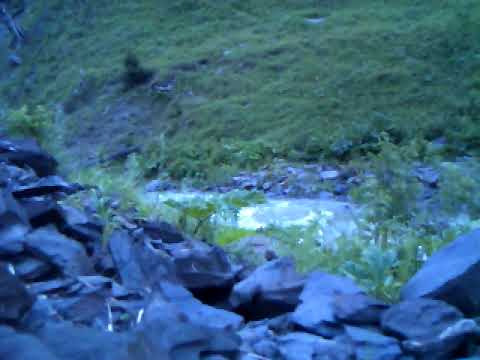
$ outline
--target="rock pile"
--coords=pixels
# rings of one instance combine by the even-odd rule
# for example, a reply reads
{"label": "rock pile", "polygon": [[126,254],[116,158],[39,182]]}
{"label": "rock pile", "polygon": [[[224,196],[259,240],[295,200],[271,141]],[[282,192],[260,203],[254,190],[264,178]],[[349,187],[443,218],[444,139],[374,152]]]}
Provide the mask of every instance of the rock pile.
{"label": "rock pile", "polygon": [[65,205],[61,200],[68,194],[83,190],[81,186],[68,183],[55,174],[56,161],[32,142],[19,142],[2,139],[0,143],[0,359],[19,360],[51,360],[74,359],[83,360],[258,359],[326,359],[339,360],[454,359],[478,355],[480,332],[475,321],[464,317],[479,314],[478,287],[480,276],[480,233],[476,232],[462,237],[434,255],[402,291],[403,301],[391,306],[369,296],[349,279],[319,272],[305,276],[296,272],[293,260],[286,258],[275,259],[252,271],[234,263],[222,249],[185,236],[169,224],[148,222],[132,218],[125,227],[116,229],[106,243],[102,241],[103,225],[94,214]]}

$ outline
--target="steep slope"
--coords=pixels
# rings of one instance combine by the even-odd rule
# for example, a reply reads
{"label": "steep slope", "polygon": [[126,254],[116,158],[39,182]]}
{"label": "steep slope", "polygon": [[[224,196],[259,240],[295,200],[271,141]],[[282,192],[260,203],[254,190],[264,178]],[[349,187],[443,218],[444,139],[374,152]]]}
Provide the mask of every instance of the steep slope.
{"label": "steep slope", "polygon": [[[284,0],[248,1],[179,0],[174,2],[157,0],[96,1],[94,6],[80,0],[33,2],[22,20],[30,35],[30,43],[21,51],[25,64],[1,77],[1,92],[4,103],[13,109],[25,103],[42,104],[57,110],[63,105],[64,113],[57,111],[57,130],[61,128],[62,141],[75,164],[82,164],[140,145],[149,168],[164,168],[174,177],[192,176],[211,178],[267,162],[273,157],[285,157],[293,161],[316,161],[326,157],[343,161],[374,149],[382,132],[387,132],[396,143],[445,138],[453,152],[472,152],[480,145],[478,122],[480,110],[480,4],[476,0],[432,1],[401,0],[387,3],[379,0],[305,1]],[[175,94],[168,96],[156,94],[146,85],[124,92],[122,82],[124,57],[130,52],[134,53],[146,68],[155,70],[157,80],[177,78]]]}

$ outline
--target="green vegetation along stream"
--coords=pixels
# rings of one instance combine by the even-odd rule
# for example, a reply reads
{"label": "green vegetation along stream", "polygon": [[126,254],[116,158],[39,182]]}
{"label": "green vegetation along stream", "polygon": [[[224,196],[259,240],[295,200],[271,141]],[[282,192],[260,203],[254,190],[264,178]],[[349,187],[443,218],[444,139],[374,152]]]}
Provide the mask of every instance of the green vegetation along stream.
{"label": "green vegetation along stream", "polygon": [[[360,214],[359,209],[351,203],[333,200],[294,198],[267,198],[262,203],[253,203],[247,206],[240,208],[235,218],[230,217],[221,221],[224,225],[233,225],[240,229],[256,231],[270,227],[277,227],[286,228],[294,226],[306,228],[313,223],[319,223],[318,240],[319,244],[332,244],[339,236],[350,236],[357,230],[356,219]],[[207,201],[217,198],[221,198],[222,194],[195,192],[164,192],[150,196],[155,197],[162,202],[174,201],[185,204],[194,200],[202,200]]]}

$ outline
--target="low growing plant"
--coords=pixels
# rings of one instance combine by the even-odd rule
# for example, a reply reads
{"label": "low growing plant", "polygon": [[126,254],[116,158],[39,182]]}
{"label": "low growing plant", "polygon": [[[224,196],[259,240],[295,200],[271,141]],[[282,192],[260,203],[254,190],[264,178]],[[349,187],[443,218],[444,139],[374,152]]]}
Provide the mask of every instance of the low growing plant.
{"label": "low growing plant", "polygon": [[417,148],[413,146],[401,147],[390,142],[388,136],[384,135],[380,144],[380,152],[369,156],[369,167],[366,171],[366,179],[361,186],[354,189],[352,196],[356,202],[365,205],[367,214],[366,219],[368,224],[373,224],[373,236],[377,242],[384,242],[395,223],[408,223],[415,215],[417,203],[421,188],[418,181],[412,174],[411,168],[412,160],[418,157]]}
{"label": "low growing plant", "polygon": [[40,142],[44,142],[52,129],[53,125],[53,114],[46,107],[39,105],[35,107],[29,107],[25,105],[22,107],[7,114],[6,119],[6,128],[8,133],[15,136],[24,136],[36,138]]}

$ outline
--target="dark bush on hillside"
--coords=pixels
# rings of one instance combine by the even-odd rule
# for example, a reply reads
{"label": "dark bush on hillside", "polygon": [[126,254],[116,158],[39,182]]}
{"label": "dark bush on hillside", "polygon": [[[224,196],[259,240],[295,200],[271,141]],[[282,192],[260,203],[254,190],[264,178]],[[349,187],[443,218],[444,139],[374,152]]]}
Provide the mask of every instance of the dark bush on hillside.
{"label": "dark bush on hillside", "polygon": [[137,86],[147,83],[153,77],[154,73],[152,70],[146,69],[142,67],[137,57],[133,54],[129,53],[124,60],[125,72],[123,76],[124,90],[127,91]]}

